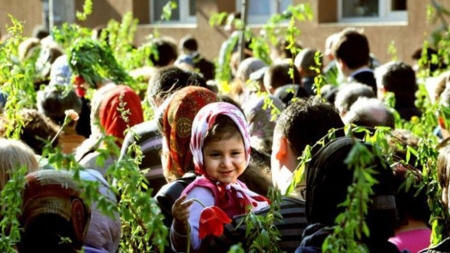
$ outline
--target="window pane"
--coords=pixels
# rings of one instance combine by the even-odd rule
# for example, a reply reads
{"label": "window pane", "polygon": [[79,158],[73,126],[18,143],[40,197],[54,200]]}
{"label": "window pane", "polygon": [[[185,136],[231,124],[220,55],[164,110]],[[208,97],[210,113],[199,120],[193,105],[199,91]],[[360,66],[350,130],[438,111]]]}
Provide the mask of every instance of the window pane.
{"label": "window pane", "polygon": [[196,16],[196,0],[189,0],[189,16]]}
{"label": "window pane", "polygon": [[288,6],[291,5],[292,5],[292,0],[281,0],[280,3],[280,7],[279,9],[280,13],[281,13],[286,10],[287,10]]}
{"label": "window pane", "polygon": [[405,11],[407,10],[406,1],[407,0],[392,0],[391,5],[391,10],[394,11]]}
{"label": "window pane", "polygon": [[[154,21],[161,20],[162,11],[164,6],[170,1],[168,0],[153,0],[153,19],[156,20]],[[174,9],[172,9],[172,12],[170,20],[174,21],[179,20],[180,20],[179,5],[179,0],[174,1],[176,2],[178,7]]]}
{"label": "window pane", "polygon": [[249,16],[258,15],[258,16],[265,15],[270,15],[270,0],[250,0],[248,6],[248,14]]}
{"label": "window pane", "polygon": [[379,15],[379,1],[381,0],[342,0],[342,17],[346,18],[359,17],[378,17]]}

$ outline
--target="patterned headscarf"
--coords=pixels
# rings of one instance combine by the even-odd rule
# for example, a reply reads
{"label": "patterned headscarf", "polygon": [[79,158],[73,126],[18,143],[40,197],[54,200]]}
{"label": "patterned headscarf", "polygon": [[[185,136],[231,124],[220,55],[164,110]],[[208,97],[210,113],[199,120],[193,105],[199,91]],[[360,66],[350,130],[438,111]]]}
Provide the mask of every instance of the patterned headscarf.
{"label": "patterned headscarf", "polygon": [[180,177],[185,173],[187,168],[192,162],[192,154],[189,149],[189,145],[191,138],[191,130],[194,118],[201,108],[210,103],[219,101],[219,99],[215,93],[205,88],[193,86],[188,86],[176,92],[171,99],[164,113],[162,120],[163,131],[166,138],[170,154],[168,168],[172,173]]}
{"label": "patterned headscarf", "polygon": [[248,124],[242,112],[235,106],[226,102],[216,102],[208,105],[202,108],[195,117],[192,128],[191,141],[190,147],[193,157],[195,168],[195,172],[199,174],[205,174],[202,149],[203,149],[205,136],[214,124],[218,115],[224,115],[232,119],[241,133],[246,153],[246,167],[248,166],[250,159],[250,152],[251,148],[250,143],[250,137],[248,131]]}
{"label": "patterned headscarf", "polygon": [[40,170],[26,175],[26,184],[23,196],[23,202],[22,213],[20,219],[21,225],[26,229],[34,219],[42,215],[49,214],[53,214],[57,215],[71,223],[75,237],[70,239],[75,239],[78,244],[84,241],[89,224],[91,215],[90,209],[80,197],[80,191],[77,184],[73,179],[73,174],[67,171],[45,170]]}

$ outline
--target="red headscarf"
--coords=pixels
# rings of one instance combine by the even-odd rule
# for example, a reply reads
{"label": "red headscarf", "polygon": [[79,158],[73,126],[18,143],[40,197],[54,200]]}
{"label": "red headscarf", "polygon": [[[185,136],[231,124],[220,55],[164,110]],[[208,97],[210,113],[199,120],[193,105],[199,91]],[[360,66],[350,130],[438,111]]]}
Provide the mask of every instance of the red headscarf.
{"label": "red headscarf", "polygon": [[176,92],[170,101],[164,113],[162,121],[164,134],[166,138],[170,153],[168,168],[172,173],[181,177],[186,172],[186,168],[192,163],[192,154],[189,148],[191,137],[191,129],[194,118],[199,110],[207,104],[219,101],[218,96],[213,92],[205,88],[193,86],[188,86]]}
{"label": "red headscarf", "polygon": [[[99,110],[99,117],[101,126],[105,129],[106,134],[114,136],[119,139],[115,142],[120,146],[124,138],[124,133],[127,128],[143,122],[143,112],[140,98],[130,87],[122,85],[118,85],[105,93],[103,98],[101,98],[101,102]],[[125,111],[129,111],[126,113],[127,123],[122,115],[121,108]]]}

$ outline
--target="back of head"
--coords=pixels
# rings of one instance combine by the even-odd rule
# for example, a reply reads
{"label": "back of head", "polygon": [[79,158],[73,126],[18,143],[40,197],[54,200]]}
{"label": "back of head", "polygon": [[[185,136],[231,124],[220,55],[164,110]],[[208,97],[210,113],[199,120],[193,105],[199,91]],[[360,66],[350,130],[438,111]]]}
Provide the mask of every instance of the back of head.
{"label": "back of head", "polygon": [[[444,61],[440,55],[439,57],[438,51],[434,49],[427,46],[423,48],[419,48],[413,52],[412,57],[412,59],[418,61],[424,57],[425,61],[421,66],[418,67],[427,69],[432,73],[437,70],[442,69],[446,69],[447,65]],[[437,57],[437,62],[432,59],[436,57]]]}
{"label": "back of head", "polygon": [[345,212],[345,208],[339,205],[346,200],[349,188],[354,182],[354,172],[356,164],[350,163],[346,160],[358,141],[362,145],[356,148],[366,148],[371,157],[369,162],[365,168],[373,170],[372,176],[378,181],[372,187],[373,193],[369,195],[371,202],[367,203],[368,207],[368,213],[366,217],[361,217],[367,224],[370,231],[370,241],[385,240],[394,235],[394,230],[396,215],[393,180],[394,175],[385,158],[380,156],[380,152],[376,151],[376,147],[356,139],[342,137],[334,140],[328,143],[317,152],[307,166],[306,211],[307,221],[311,224],[318,223],[328,226],[333,226],[337,216],[341,213]]}
{"label": "back of head", "polygon": [[[290,47],[289,48],[290,42],[283,38],[279,38],[276,44],[272,49],[271,52],[273,52],[271,55],[272,60],[275,61],[282,59],[292,59],[294,55],[293,54]],[[296,43],[293,45],[296,49],[300,49],[302,48],[300,44]]]}
{"label": "back of head", "polygon": [[267,154],[271,154],[272,142],[273,137],[273,133],[278,116],[283,111],[284,107],[284,103],[278,98],[274,96],[270,96],[264,97],[260,97],[250,100],[244,110],[247,119],[249,124],[249,131],[251,138],[251,145],[256,149]]}
{"label": "back of head", "polygon": [[396,102],[412,104],[413,106],[415,99],[415,93],[418,88],[416,82],[416,78],[415,73],[412,67],[402,62],[389,62],[375,69],[375,75],[377,83],[378,88],[380,88],[387,92],[392,92],[395,94]]}
{"label": "back of head", "polygon": [[[58,130],[57,126],[52,122],[44,115],[35,109],[23,109],[20,113],[24,123],[22,131],[20,135],[20,140],[21,140],[33,149],[36,154],[41,155],[47,142],[49,142],[56,134]],[[56,147],[58,144],[58,139],[54,139],[56,140],[52,143],[52,147]]]}
{"label": "back of head", "polygon": [[386,106],[383,102],[375,98],[362,97],[355,101],[347,113],[343,118],[343,121],[347,124],[353,124],[366,127],[373,128],[380,126],[395,128],[395,119],[392,113]]}
{"label": "back of head", "polygon": [[266,66],[265,62],[258,58],[252,57],[243,60],[239,65],[236,74],[236,78],[240,79],[244,84],[250,78],[250,74]]}
{"label": "back of head", "polygon": [[[276,89],[284,85],[289,84],[301,84],[301,78],[299,73],[295,67],[289,63],[284,61],[285,62],[279,62],[271,64],[268,69],[264,75],[264,87],[269,88]],[[292,67],[292,72],[293,76],[291,76],[290,71]]]}
{"label": "back of head", "polygon": [[338,91],[335,98],[334,104],[341,114],[345,114],[356,100],[361,97],[376,98],[371,87],[357,82],[354,82],[341,86]]}
{"label": "back of head", "polygon": [[[322,67],[322,57],[320,53],[320,51],[310,48],[306,48],[301,51],[300,52],[295,58],[294,64],[297,69],[302,69],[306,75],[308,77],[317,76],[315,75],[319,74]],[[318,74],[316,70],[320,70]],[[318,62],[316,62],[316,57],[318,60]]]}
{"label": "back of head", "polygon": [[159,67],[163,67],[171,65],[177,58],[178,57],[178,53],[176,43],[172,38],[155,38],[150,41],[150,43],[153,48],[153,50],[149,57],[150,61],[152,62],[154,66]]}
{"label": "back of head", "polygon": [[37,252],[77,252],[82,247],[89,224],[90,216],[90,210],[80,197],[80,192],[76,183],[73,179],[72,173],[66,171],[44,170],[31,173],[26,176],[26,184],[23,195],[23,203],[21,216],[19,218],[20,224],[23,228],[20,242],[18,248],[20,253]]}
{"label": "back of head", "polygon": [[45,89],[37,92],[37,105],[39,112],[50,118],[55,123],[61,126],[63,125],[65,117],[65,111],[71,109],[80,114],[82,106],[82,102],[80,98],[76,95],[75,91],[71,90],[65,90],[64,86],[56,85],[45,86]]}
{"label": "back of head", "polygon": [[18,47],[19,60],[22,61],[26,60],[33,56],[36,57],[39,55],[39,51],[41,50],[41,44],[39,39],[37,38],[27,38],[20,43]]}
{"label": "back of head", "polygon": [[206,82],[200,75],[196,73],[183,70],[175,66],[169,66],[156,70],[150,79],[147,92],[147,97],[155,106],[159,106],[164,100],[176,91],[184,87],[189,86],[194,86],[207,87]]}
{"label": "back of head", "polygon": [[167,145],[169,152],[168,164],[165,169],[165,175],[167,179],[172,180],[183,176],[186,172],[194,170],[192,158],[192,154],[190,150],[190,144],[193,119],[201,108],[210,103],[219,101],[219,97],[211,91],[202,87],[192,87],[184,87],[173,94],[164,112],[159,119],[159,126]]}
{"label": "back of head", "polygon": [[184,53],[196,52],[198,49],[198,44],[196,39],[191,35],[186,35],[180,40],[179,45],[180,50],[184,50],[186,52]]}
{"label": "back of head", "polygon": [[[407,162],[407,148],[411,147],[417,150],[419,141],[419,138],[414,135],[411,131],[403,129],[396,129],[391,132],[391,136],[388,137],[389,148],[394,152],[393,160],[396,164],[394,168],[394,173],[395,177],[394,184],[396,191],[396,204],[399,220],[397,224],[398,227],[404,226],[408,226],[410,221],[423,222],[424,224],[428,224],[430,217],[430,209],[428,205],[427,187],[421,187],[422,177],[420,167],[420,163],[416,168],[416,163],[417,159],[413,155]],[[405,183],[409,181],[411,183],[410,187],[405,187]]]}
{"label": "back of head", "polygon": [[292,148],[297,156],[301,155],[306,145],[313,145],[328,133],[332,129],[342,128],[344,126],[338,112],[331,104],[324,102],[321,99],[314,97],[305,100],[301,99],[293,101],[287,108],[283,110],[278,119],[275,129],[275,134],[281,134],[286,137],[290,143]]}
{"label": "back of head", "polygon": [[37,171],[39,168],[38,162],[34,153],[32,149],[21,141],[15,140],[10,139],[0,138],[0,189],[3,189],[5,185],[9,180],[12,173],[18,170],[23,167],[27,168],[27,172]]}
{"label": "back of head", "polygon": [[339,33],[335,33],[328,36],[325,42],[325,50],[324,55],[327,56],[332,55],[333,53],[333,46],[335,42],[339,39]]}
{"label": "back of head", "polygon": [[333,54],[337,60],[341,60],[351,69],[356,69],[365,65],[369,65],[369,56],[370,52],[368,39],[365,35],[355,29],[344,29],[339,35],[339,37],[333,45]]}
{"label": "back of head", "polygon": [[68,61],[68,59],[67,55],[61,55],[53,62],[50,73],[50,81],[49,85],[62,85],[71,86],[72,84],[72,74]]}

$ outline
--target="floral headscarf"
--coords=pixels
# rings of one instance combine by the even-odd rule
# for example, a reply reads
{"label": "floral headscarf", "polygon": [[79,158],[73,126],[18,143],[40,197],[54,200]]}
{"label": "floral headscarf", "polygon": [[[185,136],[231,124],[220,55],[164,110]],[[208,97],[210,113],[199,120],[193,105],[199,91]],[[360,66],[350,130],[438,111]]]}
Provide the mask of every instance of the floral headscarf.
{"label": "floral headscarf", "polygon": [[171,99],[164,113],[162,120],[163,131],[166,138],[170,154],[168,169],[174,174],[180,177],[186,172],[186,168],[192,163],[192,154],[189,149],[189,145],[191,138],[191,130],[194,118],[201,108],[210,103],[220,101],[217,95],[211,91],[205,88],[194,86],[188,86],[176,92]]}
{"label": "floral headscarf", "polygon": [[190,147],[193,157],[195,168],[195,172],[199,174],[205,174],[205,170],[203,162],[203,155],[202,150],[204,143],[205,136],[210,129],[214,124],[218,115],[224,115],[232,119],[238,128],[242,136],[246,153],[246,167],[248,166],[250,159],[250,137],[248,131],[248,124],[242,112],[235,106],[226,102],[218,102],[209,104],[201,109],[196,116],[193,122]]}

